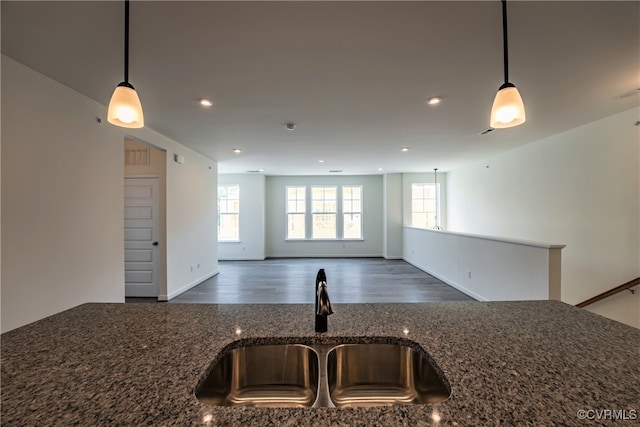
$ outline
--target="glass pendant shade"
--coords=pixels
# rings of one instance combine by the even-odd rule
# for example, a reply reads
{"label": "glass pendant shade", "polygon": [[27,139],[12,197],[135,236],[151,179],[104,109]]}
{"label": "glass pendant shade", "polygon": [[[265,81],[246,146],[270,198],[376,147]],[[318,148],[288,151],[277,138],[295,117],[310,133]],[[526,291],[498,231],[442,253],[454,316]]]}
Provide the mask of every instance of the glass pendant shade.
{"label": "glass pendant shade", "polygon": [[108,122],[117,126],[128,128],[140,128],[144,127],[144,121],[143,112],[140,100],[134,87],[124,82],[117,86],[111,98],[108,109]]}
{"label": "glass pendant shade", "polygon": [[498,91],[494,100],[491,112],[490,122],[490,126],[497,129],[502,128],[507,128],[517,126],[525,122],[526,120],[524,105],[518,89],[512,83],[506,83],[501,86]]}
{"label": "glass pendant shade", "polygon": [[107,118],[108,122],[119,127],[130,128],[140,128],[144,127],[144,120],[142,106],[137,93],[134,88],[129,82],[129,18],[130,0],[124,0],[124,81],[117,86],[113,93],[109,103]]}

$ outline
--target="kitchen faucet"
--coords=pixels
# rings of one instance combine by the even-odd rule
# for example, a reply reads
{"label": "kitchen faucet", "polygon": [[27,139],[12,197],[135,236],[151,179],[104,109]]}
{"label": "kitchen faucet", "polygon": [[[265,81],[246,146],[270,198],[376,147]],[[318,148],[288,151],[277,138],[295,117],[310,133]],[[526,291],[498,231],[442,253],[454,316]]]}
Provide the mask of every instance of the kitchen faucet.
{"label": "kitchen faucet", "polygon": [[324,269],[320,269],[317,274],[315,286],[316,295],[315,302],[315,332],[327,332],[328,329],[327,316],[333,313],[327,289],[327,281]]}

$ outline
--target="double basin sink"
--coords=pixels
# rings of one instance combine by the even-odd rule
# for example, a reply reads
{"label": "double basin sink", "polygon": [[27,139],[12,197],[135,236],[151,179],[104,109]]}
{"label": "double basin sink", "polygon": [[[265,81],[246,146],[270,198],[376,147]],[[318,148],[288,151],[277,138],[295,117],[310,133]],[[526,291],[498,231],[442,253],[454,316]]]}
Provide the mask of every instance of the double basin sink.
{"label": "double basin sink", "polygon": [[296,407],[364,407],[436,403],[447,399],[451,392],[448,383],[427,354],[416,345],[390,343],[356,343],[352,344],[281,344],[232,346],[223,352],[217,362],[196,388],[195,395],[203,403],[219,406],[287,408]]}

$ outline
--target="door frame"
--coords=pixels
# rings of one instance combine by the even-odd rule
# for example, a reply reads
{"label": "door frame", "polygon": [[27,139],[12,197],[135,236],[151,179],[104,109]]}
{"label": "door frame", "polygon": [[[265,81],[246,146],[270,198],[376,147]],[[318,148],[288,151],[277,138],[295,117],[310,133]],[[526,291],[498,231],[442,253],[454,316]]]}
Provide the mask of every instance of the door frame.
{"label": "door frame", "polygon": [[[153,150],[157,150],[161,154],[162,160],[162,168],[158,169],[158,173],[127,173],[126,166],[123,170],[123,188],[125,183],[124,179],[131,178],[158,178],[159,186],[159,223],[157,239],[159,243],[157,249],[159,258],[158,297],[158,301],[168,301],[167,294],[167,249],[166,216],[167,166],[168,162],[167,157],[167,150],[126,134],[123,141],[122,152],[124,156],[126,139],[148,146]],[[123,280],[122,284],[123,288],[123,296],[125,291],[124,272],[124,262],[123,264]],[[121,218],[124,230],[124,213]],[[123,241],[123,260],[124,258],[124,239]],[[122,200],[124,210],[124,196]]]}
{"label": "door frame", "polygon": [[[152,277],[150,283],[155,289],[154,295],[134,295],[137,293],[145,293],[140,291],[127,295],[127,282],[126,275],[127,271],[126,266],[126,250],[147,250],[142,248],[136,249],[127,248],[125,239],[125,298],[132,297],[142,297],[146,298],[157,297],[160,295],[160,278],[161,266],[159,249],[160,245],[159,237],[160,229],[160,181],[158,176],[127,176],[124,180],[125,189],[130,184],[135,185],[131,182],[135,180],[142,185],[146,185],[146,180],[152,189],[151,202],[152,200],[152,214],[150,220],[152,225],[153,233],[149,242],[153,242],[151,249],[152,253]],[[125,203],[125,212],[128,207],[134,207],[137,205],[129,206]],[[130,285],[135,288],[137,284],[133,281]],[[125,200],[127,199],[125,190]],[[137,242],[133,241],[134,245]],[[148,286],[144,285],[145,289]]]}

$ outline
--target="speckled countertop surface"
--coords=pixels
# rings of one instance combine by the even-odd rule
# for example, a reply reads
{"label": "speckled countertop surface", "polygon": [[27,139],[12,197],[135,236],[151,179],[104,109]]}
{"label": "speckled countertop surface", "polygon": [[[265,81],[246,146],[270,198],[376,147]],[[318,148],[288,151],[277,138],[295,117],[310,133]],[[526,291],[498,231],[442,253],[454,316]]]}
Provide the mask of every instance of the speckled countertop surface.
{"label": "speckled countertop surface", "polygon": [[[329,334],[314,334],[312,305],[109,304],[86,304],[1,335],[1,421],[3,426],[55,426],[78,425],[158,426],[219,425],[266,426],[270,425],[357,426],[497,425],[514,426],[531,425],[640,424],[640,331],[559,302],[542,301],[538,302],[468,302],[408,304],[334,304],[335,314],[329,317]],[[267,409],[213,407],[200,403],[194,396],[193,389],[223,348],[238,339],[299,342],[340,342],[373,337],[407,338],[419,344],[436,362],[452,386],[452,396],[440,404],[369,408]],[[600,412],[599,420],[583,420],[581,416],[597,418],[600,410],[619,411],[611,415]],[[628,420],[614,422],[609,419],[623,416]]]}

